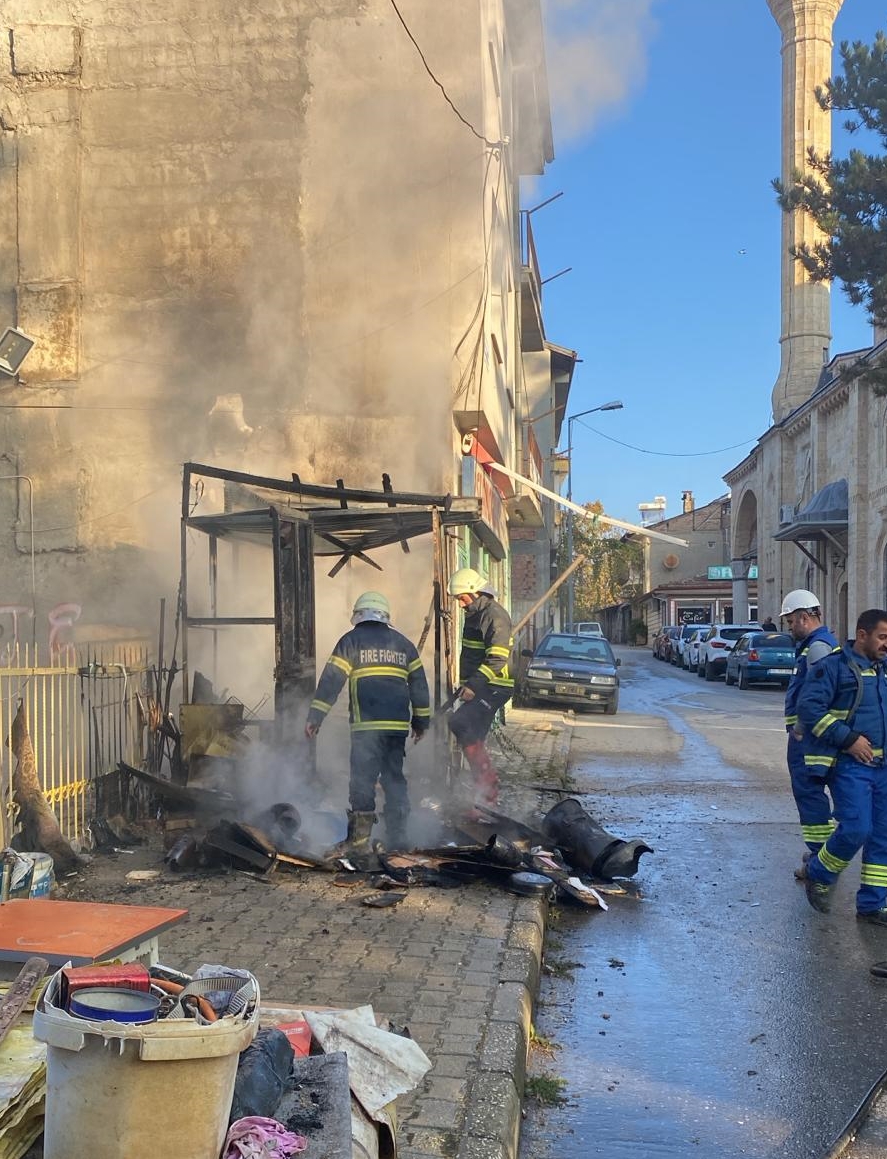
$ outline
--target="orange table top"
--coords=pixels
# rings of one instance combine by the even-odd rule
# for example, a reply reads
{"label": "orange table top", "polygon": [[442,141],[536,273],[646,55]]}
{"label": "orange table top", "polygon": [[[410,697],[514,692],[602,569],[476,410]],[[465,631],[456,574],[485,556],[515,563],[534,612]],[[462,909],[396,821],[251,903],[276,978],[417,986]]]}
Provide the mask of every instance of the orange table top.
{"label": "orange table top", "polygon": [[23,961],[33,955],[43,956],[53,965],[62,965],[70,960],[75,965],[84,965],[111,959],[180,922],[187,916],[188,910],[153,907],[104,904],[34,898],[10,900],[0,906],[0,961]]}

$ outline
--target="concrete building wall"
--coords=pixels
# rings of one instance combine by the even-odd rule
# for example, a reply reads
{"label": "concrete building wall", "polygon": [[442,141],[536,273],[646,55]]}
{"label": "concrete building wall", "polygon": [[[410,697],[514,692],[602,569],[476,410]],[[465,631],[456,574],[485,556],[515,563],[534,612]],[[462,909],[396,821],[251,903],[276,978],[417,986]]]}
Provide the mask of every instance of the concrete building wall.
{"label": "concrete building wall", "polygon": [[[453,407],[483,405],[506,455],[514,456],[517,342],[517,176],[516,148],[491,148],[462,125],[433,83],[390,5],[379,0],[257,0],[242,11],[216,0],[86,0],[5,0],[1,22],[9,38],[0,63],[0,321],[18,324],[38,341],[18,381],[0,385],[0,475],[30,476],[34,486],[32,527],[26,481],[0,481],[0,578],[8,603],[29,604],[31,547],[36,556],[38,620],[59,603],[79,604],[81,635],[155,629],[157,600],[176,596],[180,467],[188,458],[271,475],[376,486],[387,470],[396,489],[456,490],[462,465]],[[447,6],[429,2],[410,6],[411,29],[458,109],[493,143],[512,133],[525,69],[500,0],[469,0],[455,21]],[[520,146],[542,166],[544,152],[528,124]],[[371,586],[355,565],[354,586]]]}

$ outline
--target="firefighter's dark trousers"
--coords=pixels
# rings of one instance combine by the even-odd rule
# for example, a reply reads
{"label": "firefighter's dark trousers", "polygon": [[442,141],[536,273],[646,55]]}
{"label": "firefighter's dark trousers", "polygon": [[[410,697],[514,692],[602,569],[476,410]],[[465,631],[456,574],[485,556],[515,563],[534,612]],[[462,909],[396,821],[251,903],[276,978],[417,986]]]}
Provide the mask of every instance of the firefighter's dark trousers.
{"label": "firefighter's dark trousers", "polygon": [[832,815],[832,804],[826,789],[826,779],[812,774],[805,764],[803,743],[788,732],[787,761],[792,791],[798,811],[804,841],[812,852],[817,852],[833,832],[835,825]]}
{"label": "firefighter's dark trousers", "polygon": [[485,740],[489,732],[496,714],[512,697],[513,688],[490,685],[481,692],[477,694],[470,701],[462,702],[459,707],[449,718],[449,727],[462,748],[469,744]]}
{"label": "firefighter's dark trousers", "polygon": [[406,821],[410,808],[407,785],[403,770],[407,733],[376,731],[352,731],[351,738],[349,799],[351,811],[368,813],[375,812],[376,784],[380,779],[385,796],[385,816],[387,824]]}

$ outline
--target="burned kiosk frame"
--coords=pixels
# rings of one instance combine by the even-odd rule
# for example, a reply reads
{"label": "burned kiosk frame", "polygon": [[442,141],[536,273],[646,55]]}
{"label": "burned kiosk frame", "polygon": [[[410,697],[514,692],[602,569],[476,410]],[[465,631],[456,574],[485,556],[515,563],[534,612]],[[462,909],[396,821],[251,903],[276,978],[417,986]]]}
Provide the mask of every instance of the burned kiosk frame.
{"label": "burned kiosk frame", "polygon": [[[232,626],[273,627],[275,644],[274,697],[274,739],[281,744],[296,739],[290,735],[295,707],[311,698],[316,680],[314,557],[325,556],[335,560],[328,574],[332,579],[354,557],[381,571],[381,565],[368,554],[373,550],[398,543],[408,553],[410,539],[430,534],[434,537],[429,613],[419,644],[420,654],[432,628],[434,633],[432,700],[437,709],[450,694],[455,678],[451,623],[444,602],[449,566],[445,529],[480,524],[480,499],[394,491],[388,475],[382,475],[382,491],[346,487],[340,479],[334,486],[305,483],[296,474],[288,481],[194,463],[184,464],[181,517],[181,565],[180,598],[183,704],[192,703],[189,681],[188,637],[194,630],[212,631],[214,664],[217,658],[218,633]],[[219,540],[266,545],[272,549],[274,615],[218,616]],[[189,611],[188,529],[204,532],[209,538],[209,616],[192,616]],[[205,479],[220,480],[225,487],[222,513],[194,515],[195,497],[202,496]]]}

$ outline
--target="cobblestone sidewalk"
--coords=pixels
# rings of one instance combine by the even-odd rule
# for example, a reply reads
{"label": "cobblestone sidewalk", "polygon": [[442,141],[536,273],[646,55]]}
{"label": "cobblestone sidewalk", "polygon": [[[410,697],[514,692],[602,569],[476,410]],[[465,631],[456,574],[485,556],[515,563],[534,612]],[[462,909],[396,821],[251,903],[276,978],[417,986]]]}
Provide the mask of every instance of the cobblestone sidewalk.
{"label": "cobblestone sidewalk", "polygon": [[[481,882],[452,889],[412,888],[399,906],[375,910],[358,904],[367,888],[340,888],[323,872],[278,873],[266,883],[245,874],[165,875],[155,882],[132,885],[124,880],[128,870],[157,865],[158,851],[140,848],[131,856],[97,859],[68,896],[96,900],[188,908],[190,918],[161,937],[161,960],[190,971],[205,961],[252,968],[268,1000],[347,1007],[367,1003],[399,1025],[406,1024],[434,1064],[419,1090],[399,1100],[399,1159],[514,1159],[517,1150],[529,1028],[541,963],[546,906]],[[513,709],[492,743],[503,774],[502,810],[520,819],[534,820],[557,799],[533,786],[564,785],[572,727],[559,714]]]}

